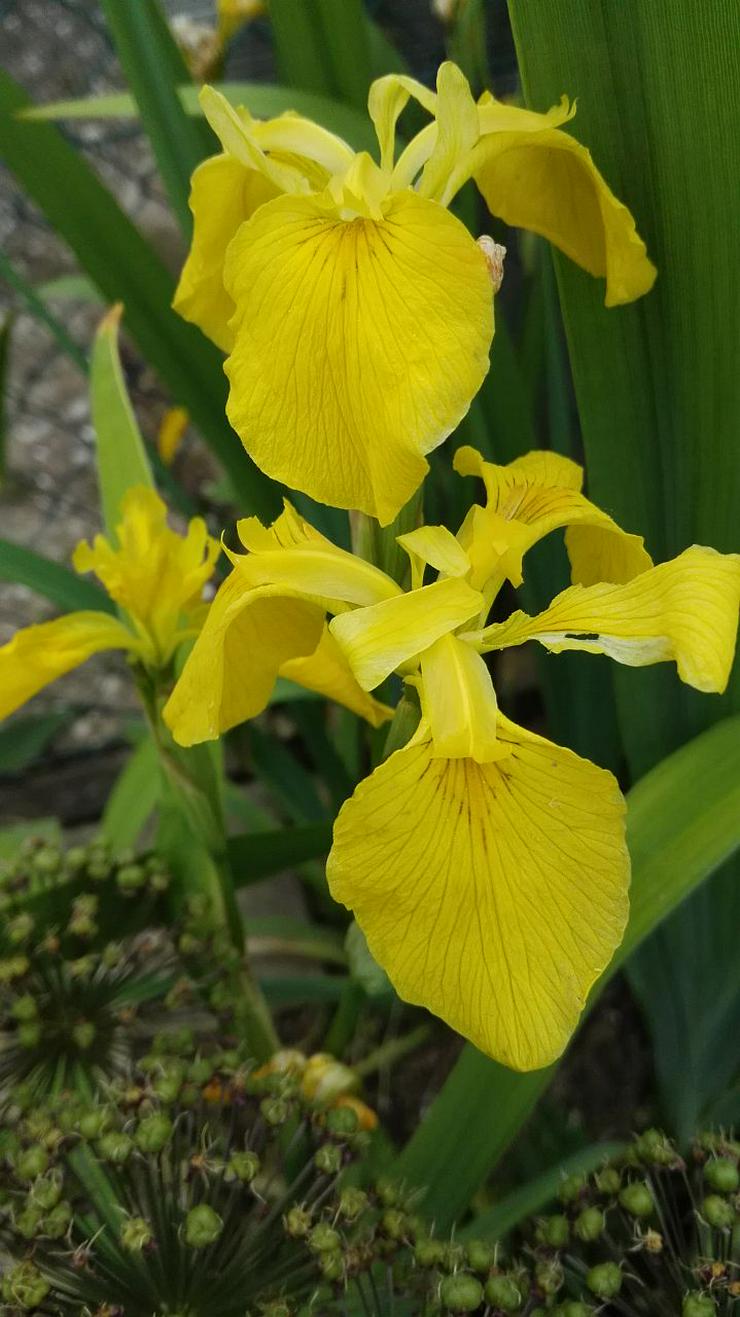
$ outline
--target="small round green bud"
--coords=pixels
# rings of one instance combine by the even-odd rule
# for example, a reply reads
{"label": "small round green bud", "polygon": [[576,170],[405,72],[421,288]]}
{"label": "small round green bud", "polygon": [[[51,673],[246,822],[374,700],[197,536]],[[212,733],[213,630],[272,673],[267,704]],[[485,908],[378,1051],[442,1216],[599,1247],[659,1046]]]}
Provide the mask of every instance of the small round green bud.
{"label": "small round green bud", "polygon": [[620,1192],[618,1200],[621,1206],[631,1215],[637,1218],[648,1218],[654,1210],[653,1198],[649,1186],[644,1182],[635,1181],[624,1186]]}
{"label": "small round green bud", "polygon": [[368,1203],[368,1195],[362,1190],[354,1186],[348,1186],[341,1190],[339,1201],[339,1213],[348,1220],[353,1221],[357,1219],[366,1208]]}
{"label": "small round green bud", "polygon": [[109,875],[111,871],[111,863],[105,858],[96,856],[90,859],[87,868],[88,877],[94,882],[103,882]]}
{"label": "small round green bud", "polygon": [[649,1164],[665,1166],[673,1165],[676,1160],[676,1152],[669,1139],[657,1129],[651,1128],[644,1132],[636,1141],[636,1149],[641,1160]]}
{"label": "small round green bud", "polygon": [[442,1259],[442,1265],[445,1270],[452,1273],[457,1271],[464,1267],[465,1263],[465,1249],[462,1244],[454,1241],[447,1241],[444,1245]]}
{"label": "small round green bud", "polygon": [[242,1183],[247,1184],[252,1182],[260,1169],[260,1159],[254,1152],[247,1150],[232,1153],[227,1164],[227,1171]]}
{"label": "small round green bud", "polygon": [[17,1029],[16,1037],[21,1046],[29,1050],[37,1047],[41,1040],[42,1034],[42,1026],[38,1020],[22,1022]]}
{"label": "small round green bud", "polygon": [[169,1140],[173,1129],[172,1121],[164,1113],[152,1113],[140,1121],[134,1137],[138,1148],[144,1153],[157,1154],[161,1152]]}
{"label": "small round green bud", "polygon": [[23,1309],[33,1309],[40,1306],[49,1293],[50,1286],[33,1264],[29,1260],[14,1265],[2,1278],[2,1297],[7,1303],[16,1305]]}
{"label": "small round green bud", "polygon": [[473,1239],[466,1244],[466,1255],[469,1266],[475,1271],[486,1274],[494,1264],[495,1258],[495,1250],[493,1246],[481,1240]]}
{"label": "small round green bud", "polygon": [[35,1144],[20,1153],[15,1163],[15,1168],[18,1178],[25,1181],[31,1181],[44,1174],[49,1164],[49,1155],[45,1148],[39,1144]]}
{"label": "small round green bud", "polygon": [[312,1219],[311,1212],[306,1209],[299,1207],[292,1207],[284,1217],[284,1227],[287,1234],[292,1238],[298,1239],[307,1237],[311,1227]]}
{"label": "small round green bud", "polygon": [[78,1119],[78,1131],[83,1138],[91,1140],[100,1138],[110,1127],[112,1120],[112,1113],[108,1107],[100,1106],[86,1111]]}
{"label": "small round green bud", "polygon": [[153,1236],[151,1228],[146,1220],[141,1217],[134,1216],[129,1218],[123,1223],[120,1233],[120,1240],[123,1248],[131,1252],[140,1252],[152,1242]]}
{"label": "small round green bud", "polygon": [[512,1278],[506,1275],[490,1276],[485,1285],[485,1298],[487,1303],[493,1307],[507,1313],[517,1312],[520,1308],[522,1303],[522,1295],[520,1289]]}
{"label": "small round green bud", "polygon": [[123,963],[125,952],[122,944],[113,941],[106,944],[100,954],[101,962],[105,968],[111,970],[116,968]]}
{"label": "small round green bud", "polygon": [[407,1234],[407,1220],[405,1214],[399,1210],[394,1208],[389,1208],[384,1211],[380,1220],[380,1228],[383,1234],[392,1240],[399,1241],[405,1238]]}
{"label": "small round green bud", "polygon": [[15,1217],[14,1224],[16,1232],[28,1241],[37,1235],[44,1214],[40,1207],[29,1204]]}
{"label": "small round green bud", "polygon": [[701,1205],[701,1214],[709,1225],[715,1229],[726,1230],[731,1229],[735,1220],[735,1212],[732,1204],[722,1197],[716,1194],[706,1196]]}
{"label": "small round green bud", "polygon": [[559,1306],[558,1310],[560,1317],[589,1317],[593,1313],[593,1309],[589,1305],[577,1300],[569,1300]]}
{"label": "small round green bud", "polygon": [[619,1171],[613,1167],[607,1166],[595,1175],[595,1185],[598,1191],[606,1195],[613,1196],[619,1193],[621,1185],[621,1177]]}
{"label": "small round green bud", "polygon": [[14,946],[21,946],[28,942],[34,929],[34,918],[28,913],[21,913],[8,921],[6,927],[6,937],[9,943]]}
{"label": "small round green bud", "polygon": [[535,1278],[537,1286],[545,1296],[555,1295],[560,1289],[564,1282],[564,1275],[562,1266],[555,1260],[539,1263],[535,1269]]}
{"label": "small round green bud", "polygon": [[618,1264],[611,1262],[604,1262],[591,1268],[587,1274],[586,1279],[587,1286],[596,1297],[602,1299],[609,1299],[614,1297],[620,1292],[622,1281],[622,1273]]}
{"label": "small round green bud", "polygon": [[401,1186],[395,1181],[387,1177],[380,1177],[376,1183],[375,1190],[378,1198],[383,1205],[387,1207],[393,1207],[397,1206],[401,1203],[403,1195]]}
{"label": "small round green bud", "polygon": [[291,1109],[290,1104],[281,1098],[264,1098],[260,1105],[260,1110],[263,1117],[268,1124],[275,1127],[285,1124],[291,1113]]}
{"label": "small round green bud", "polygon": [[682,1317],[715,1317],[717,1310],[715,1302],[711,1296],[694,1293],[685,1295],[682,1306]]}
{"label": "small round green bud", "polygon": [[57,1204],[45,1218],[42,1224],[41,1233],[53,1239],[61,1239],[67,1232],[72,1220],[72,1208],[70,1202],[62,1201]]}
{"label": "small round green bud", "polygon": [[439,1296],[443,1307],[452,1312],[472,1312],[480,1306],[483,1300],[483,1287],[477,1277],[461,1272],[446,1277],[441,1281]]}
{"label": "small round green bud", "polygon": [[718,1157],[709,1161],[704,1168],[704,1178],[709,1187],[719,1193],[727,1194],[736,1192],[740,1186],[740,1175],[736,1163],[728,1157]]}
{"label": "small round green bud", "polygon": [[60,1200],[62,1192],[62,1178],[60,1172],[53,1170],[37,1178],[32,1186],[30,1196],[32,1202],[44,1211],[51,1211]]}
{"label": "small round green bud", "polygon": [[325,1279],[329,1281],[339,1281],[343,1278],[344,1272],[344,1266],[342,1256],[340,1252],[331,1252],[321,1253],[318,1258],[319,1268]]}
{"label": "small round green bud", "polygon": [[29,968],[29,963],[28,958],[24,955],[17,955],[0,960],[0,983],[9,983],[23,976]]}
{"label": "small round green bud", "polygon": [[327,1175],[335,1175],[341,1170],[342,1164],[342,1153],[340,1148],[336,1145],[327,1144],[319,1148],[314,1155],[314,1163],[318,1170]]}
{"label": "small round green bud", "polygon": [[81,846],[69,848],[64,858],[65,860],[65,868],[73,873],[82,870],[86,865],[88,861],[88,852],[86,848]]}
{"label": "small round green bud", "polygon": [[585,1175],[573,1173],[564,1177],[560,1184],[558,1193],[561,1202],[566,1203],[574,1202],[581,1194],[587,1186],[587,1179]]}
{"label": "small round green bud", "polygon": [[38,1007],[35,998],[29,993],[25,993],[14,1001],[10,1011],[11,1016],[20,1023],[37,1020],[38,1015]]}
{"label": "small round green bud", "polygon": [[74,1025],[72,1031],[72,1038],[77,1048],[81,1051],[87,1051],[92,1045],[95,1039],[97,1031],[95,1025],[90,1021],[81,1020]]}
{"label": "small round green bud", "polygon": [[223,1220],[211,1206],[205,1203],[201,1203],[190,1210],[186,1216],[185,1225],[185,1239],[187,1244],[196,1248],[206,1247],[214,1243],[220,1236],[223,1230]]}
{"label": "small round green bud", "polygon": [[140,890],[146,883],[147,879],[146,870],[139,864],[129,864],[119,868],[116,877],[116,883],[119,890],[125,896]]}
{"label": "small round green bud", "polygon": [[97,968],[98,962],[96,955],[89,954],[68,962],[68,969],[72,978],[82,981],[91,979]]}
{"label": "small round green bud", "polygon": [[168,1104],[176,1101],[181,1089],[184,1077],[185,1068],[183,1064],[175,1059],[172,1059],[162,1065],[162,1072],[156,1076],[152,1085],[153,1091],[162,1102]]}
{"label": "small round green bud", "polygon": [[309,1248],[316,1253],[332,1252],[338,1250],[341,1245],[341,1237],[337,1231],[325,1223],[319,1223],[311,1229],[307,1237]]}
{"label": "small round green bud", "polygon": [[603,1233],[605,1226],[605,1215],[598,1207],[590,1207],[582,1210],[576,1219],[574,1229],[576,1235],[582,1242],[592,1242],[598,1239]]}
{"label": "small round green bud", "polygon": [[418,1239],[414,1251],[414,1258],[417,1265],[424,1269],[432,1269],[441,1265],[444,1255],[444,1244],[439,1239]]}
{"label": "small round green bud", "polygon": [[562,1248],[567,1244],[570,1236],[569,1220],[563,1215],[553,1215],[540,1218],[536,1226],[536,1238],[538,1243],[553,1248]]}
{"label": "small round green bud", "polygon": [[102,1159],[115,1165],[124,1165],[134,1148],[134,1141],[130,1135],[123,1131],[110,1131],[101,1136],[97,1144],[97,1151]]}
{"label": "small round green bud", "polygon": [[197,1057],[189,1066],[187,1072],[187,1079],[197,1085],[203,1086],[208,1083],[212,1076],[214,1068],[212,1062],[205,1058]]}
{"label": "small round green bud", "polygon": [[356,1113],[351,1107],[338,1107],[328,1111],[325,1118],[325,1123],[328,1133],[334,1137],[342,1139],[351,1136],[357,1132],[359,1121]]}

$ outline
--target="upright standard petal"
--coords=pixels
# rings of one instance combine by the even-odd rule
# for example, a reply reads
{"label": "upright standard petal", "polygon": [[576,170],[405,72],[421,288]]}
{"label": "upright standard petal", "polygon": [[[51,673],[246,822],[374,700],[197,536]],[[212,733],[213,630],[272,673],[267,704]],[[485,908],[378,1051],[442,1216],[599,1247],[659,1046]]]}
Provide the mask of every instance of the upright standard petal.
{"label": "upright standard petal", "polygon": [[624,803],[613,776],[571,753],[500,719],[499,732],[510,755],[493,763],[435,757],[430,741],[402,748],[360,785],[338,815],[326,873],[333,896],[353,910],[372,951],[404,999],[433,1010],[483,1051],[517,1070],[545,1067],[561,1053],[577,1023],[591,985],[607,965],[623,934],[628,908],[629,859],[624,837]]}
{"label": "upright standard petal", "polygon": [[162,713],[176,741],[183,746],[217,739],[219,735],[264,710],[279,672],[288,660],[312,655],[322,636],[325,613],[320,606],[279,585],[255,586],[236,568],[220,587],[179,679]]}
{"label": "upright standard petal", "polygon": [[466,177],[473,176],[491,212],[509,224],[541,234],[592,275],[606,278],[606,306],[614,306],[634,300],[650,290],[657,274],[628,209],[616,198],[593,162],[590,152],[562,129],[553,126],[560,114],[557,108],[541,116],[509,106],[500,107],[492,98],[480,109],[481,136],[458,175],[457,186]]}
{"label": "upright standard petal", "polygon": [[228,154],[220,154],[205,161],[196,168],[191,179],[190,207],[194,222],[191,246],[180,276],[173,302],[174,309],[185,319],[195,324],[223,351],[228,352],[233,345],[233,334],[228,325],[235,309],[233,300],[224,287],[224,265],[227,248],[241,224],[263,204],[278,195],[279,191],[272,181]]}
{"label": "upright standard petal", "polygon": [[0,719],[7,717],[53,681],[82,664],[94,654],[107,649],[135,650],[137,643],[131,632],[118,620],[103,612],[81,611],[20,630],[0,650]]}
{"label": "upright standard petal", "polygon": [[723,555],[710,548],[693,546],[675,559],[655,567],[623,585],[574,586],[560,593],[548,608],[534,618],[517,611],[503,623],[494,623],[475,636],[475,642],[483,652],[536,640],[553,652],[578,649],[607,655],[628,666],[643,666],[661,661],[675,660],[681,680],[703,692],[722,692],[727,685],[734,655],[740,597],[740,555]]}
{"label": "upright standard petal", "polygon": [[236,341],[225,367],[230,380],[229,418],[253,459],[270,475],[333,506],[361,509],[387,525],[411,496],[429,468],[423,456],[444,440],[465,414],[486,373],[493,328],[492,297],[484,256],[463,225],[437,204],[407,191],[386,199],[382,218],[338,218],[334,202],[327,197],[282,196],[266,204],[242,227],[229,248],[224,282],[237,307],[232,323]]}
{"label": "upright standard petal", "polygon": [[[503,466],[486,461],[478,451],[465,445],[456,451],[453,464],[458,474],[480,476],[486,487],[487,507],[472,509],[459,536],[475,567],[470,582],[481,587],[488,575],[500,571],[516,585],[522,584],[522,557],[533,544],[555,529],[567,527],[566,542],[574,583],[590,584],[596,580],[623,583],[653,566],[642,537],[622,530],[615,521],[581,493],[583,470],[578,464],[553,452],[533,451]],[[501,522],[513,524],[509,531]]]}

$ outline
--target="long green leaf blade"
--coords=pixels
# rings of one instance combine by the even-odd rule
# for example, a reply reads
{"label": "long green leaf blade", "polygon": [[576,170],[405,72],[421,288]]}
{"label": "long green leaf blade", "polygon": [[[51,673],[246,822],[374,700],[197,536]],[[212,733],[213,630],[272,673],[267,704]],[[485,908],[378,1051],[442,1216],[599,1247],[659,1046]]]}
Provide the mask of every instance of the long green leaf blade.
{"label": "long green leaf blade", "polygon": [[0,539],[0,580],[21,584],[50,600],[64,612],[91,609],[115,614],[115,606],[107,594],[90,580],[80,577],[64,566],[46,558],[32,550]]}
{"label": "long green leaf blade", "polygon": [[190,236],[192,222],[188,202],[191,174],[204,157],[212,152],[212,142],[204,124],[184,113],[177,88],[188,81],[187,66],[156,0],[138,0],[132,5],[121,4],[119,0],[100,0],[128,84],[133,94],[158,164],[163,183],[184,234]]}
{"label": "long green leaf blade", "polygon": [[[630,920],[622,946],[593,991],[589,1006],[627,957],[660,922],[740,847],[740,716],[733,717],[704,733],[653,769],[628,795],[628,837],[633,867]],[[399,1172],[413,1183],[428,1187],[423,1210],[448,1225],[461,1213],[523,1124],[552,1077],[553,1068],[521,1075],[506,1069],[468,1045],[400,1160]]]}
{"label": "long green leaf blade", "polygon": [[6,73],[0,73],[0,152],[9,168],[73,251],[107,303],[124,302],[127,325],[146,359],[156,368],[177,402],[184,405],[223,465],[243,506],[268,519],[280,509],[276,487],[251,462],[225,419],[226,382],[219,353],[200,333],[171,312],[174,282],[154,252],[83,159],[64,140],[51,124],[18,120],[17,113],[30,105],[27,95]]}
{"label": "long green leaf blade", "polygon": [[135,486],[154,487],[154,481],[144,445],[131,405],[122,371],[118,346],[118,329],[123,308],[119,304],[109,312],[100,323],[95,339],[90,370],[91,409],[96,438],[97,471],[105,526],[110,536],[115,537],[121,516],[121,502],[127,490]]}
{"label": "long green leaf blade", "polygon": [[331,822],[324,822],[278,830],[272,830],[250,834],[242,834],[229,838],[228,845],[229,860],[233,871],[235,884],[241,886],[254,882],[285,869],[325,855],[331,845]]}

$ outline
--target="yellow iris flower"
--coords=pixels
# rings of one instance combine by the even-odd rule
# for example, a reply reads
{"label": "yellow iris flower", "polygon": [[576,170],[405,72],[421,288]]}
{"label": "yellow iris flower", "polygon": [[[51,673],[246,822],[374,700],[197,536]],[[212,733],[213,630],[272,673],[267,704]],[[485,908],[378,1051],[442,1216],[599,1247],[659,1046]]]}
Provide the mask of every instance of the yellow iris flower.
{"label": "yellow iris flower", "polygon": [[[608,306],[631,301],[649,290],[656,275],[628,210],[613,196],[586,149],[562,129],[575,112],[566,99],[543,115],[501,103],[486,92],[476,104],[461,70],[447,62],[439,70],[436,94],[408,77],[389,75],[371,85],[368,105],[379,143],[379,163],[319,126],[294,114],[259,123],[209,87],[201,95],[204,111],[224,150],[198,167],[192,178],[193,240],[173,305],[228,353],[229,419],[255,462],[271,476],[332,506],[360,509],[387,525],[417,489],[429,467],[425,457],[456,428],[487,373],[493,330],[492,284],[485,250],[447,208],[465,182],[473,177],[493,215],[545,236],[588,272],[605,278]],[[410,97],[417,99],[433,119],[396,158],[396,123]]]}
{"label": "yellow iris flower", "polygon": [[[487,463],[471,448],[456,453],[456,469],[485,480],[487,503],[473,507],[456,537],[440,526],[426,526],[398,537],[411,561],[411,589],[406,593],[379,569],[335,547],[288,507],[269,530],[252,518],[239,525],[246,554],[233,556],[234,570],[221,588],[164,714],[176,740],[189,744],[209,738],[263,707],[276,673],[291,667],[325,689],[343,671],[368,695],[394,670],[419,691],[422,720],[412,740],[363,780],[338,814],[326,873],[333,896],[353,910],[373,953],[405,1000],[430,1008],[487,1053],[518,1069],[541,1068],[560,1054],[576,1024],[588,993],[621,940],[628,911],[629,859],[624,836],[624,802],[613,775],[514,723],[500,713],[484,654],[533,639],[552,651],[579,649],[608,655],[632,667],[672,659],[682,680],[703,691],[723,691],[732,662],[740,596],[740,557],[693,546],[671,561],[654,567],[640,537],[626,533],[581,493],[582,469],[556,454],[534,452],[504,467]],[[486,624],[491,605],[503,581],[521,582],[523,554],[543,535],[564,527],[573,583],[543,613]]]}
{"label": "yellow iris flower", "polygon": [[44,687],[104,649],[122,649],[147,668],[165,668],[180,643],[198,633],[206,606],[202,601],[202,589],[212,574],[219,547],[200,518],[193,518],[184,537],[167,527],[167,508],[154,490],[143,486],[129,489],[121,501],[121,523],[117,528],[117,545],[99,534],[92,545],[81,541],[72,558],[77,572],[93,571],[122,612],[120,618],[102,611],[83,610],[18,631],[0,651],[0,718],[8,716]]}

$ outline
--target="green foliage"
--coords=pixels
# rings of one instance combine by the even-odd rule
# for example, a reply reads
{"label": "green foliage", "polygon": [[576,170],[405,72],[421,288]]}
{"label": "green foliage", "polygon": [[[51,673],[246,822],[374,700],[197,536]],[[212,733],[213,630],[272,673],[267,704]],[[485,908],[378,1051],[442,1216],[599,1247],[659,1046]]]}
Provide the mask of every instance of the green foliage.
{"label": "green foliage", "polygon": [[123,307],[118,306],[108,313],[98,328],[90,365],[91,409],[96,436],[96,462],[104,523],[109,536],[116,542],[116,531],[121,519],[121,502],[127,490],[135,486],[153,486],[154,482],[141,435],[131,406],[122,371],[118,347],[118,328]]}

